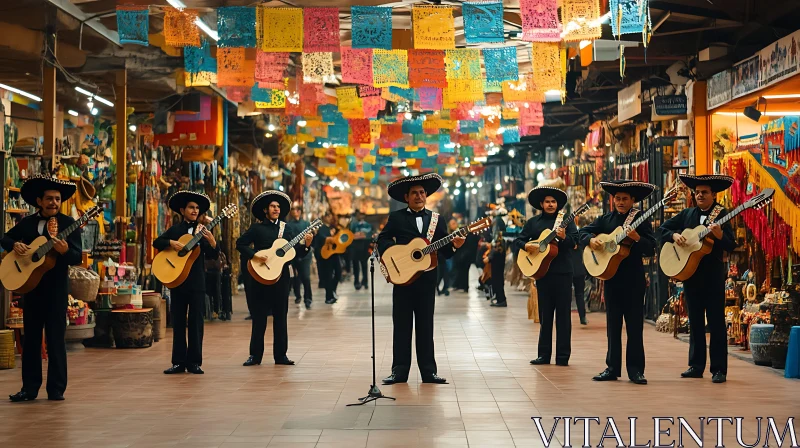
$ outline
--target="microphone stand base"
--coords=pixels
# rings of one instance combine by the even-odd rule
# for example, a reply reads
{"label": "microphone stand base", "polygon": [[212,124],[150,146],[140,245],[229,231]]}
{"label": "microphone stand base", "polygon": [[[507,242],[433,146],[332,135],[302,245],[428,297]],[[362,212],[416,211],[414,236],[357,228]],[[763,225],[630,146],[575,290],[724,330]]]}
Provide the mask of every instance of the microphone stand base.
{"label": "microphone stand base", "polygon": [[392,400],[396,400],[395,398],[384,395],[376,385],[372,385],[369,392],[367,396],[358,399],[358,403],[349,404],[346,406],[358,406],[363,405],[376,400],[383,398]]}

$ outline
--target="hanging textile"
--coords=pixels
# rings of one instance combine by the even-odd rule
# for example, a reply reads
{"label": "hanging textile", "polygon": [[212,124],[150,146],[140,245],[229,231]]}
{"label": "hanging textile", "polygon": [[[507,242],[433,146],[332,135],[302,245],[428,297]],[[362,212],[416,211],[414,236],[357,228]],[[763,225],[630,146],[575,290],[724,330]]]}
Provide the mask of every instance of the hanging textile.
{"label": "hanging textile", "polygon": [[246,101],[249,97],[251,90],[250,88],[242,86],[235,86],[233,87],[224,87],[225,93],[228,99],[233,102],[242,102]]}
{"label": "hanging textile", "polygon": [[520,0],[520,11],[523,32],[522,37],[523,40],[534,42],[557,42],[561,40],[561,35],[562,27],[559,21],[557,0]]}
{"label": "hanging textile", "polygon": [[254,61],[245,61],[245,48],[219,48],[217,52],[217,78],[219,87],[251,87],[254,83],[254,73],[255,65]]}
{"label": "hanging textile", "polygon": [[367,85],[357,85],[357,93],[360,98],[373,97],[380,97],[383,89],[374,87]]}
{"label": "hanging textile", "polygon": [[427,87],[431,87],[442,88],[447,86],[447,81],[445,65],[445,55],[444,51],[438,50],[419,50],[413,49],[408,52],[409,64],[409,85],[416,88]]}
{"label": "hanging textile", "polygon": [[379,96],[371,96],[360,99],[362,102],[364,118],[377,118],[378,112],[384,109],[387,103]]}
{"label": "hanging textile", "polygon": [[481,80],[482,76],[481,69],[480,50],[476,49],[456,49],[454,50],[446,50],[445,54],[446,76],[448,81],[453,80]]}
{"label": "hanging textile", "polygon": [[504,101],[509,102],[509,101],[536,102],[543,103],[545,100],[544,90],[541,90],[534,81],[532,74],[528,73],[520,76],[519,82],[507,81],[503,82],[502,92]]}
{"label": "hanging textile", "polygon": [[565,35],[563,40],[569,42],[587,40],[592,40],[600,38],[602,34],[601,25],[599,20],[600,14],[599,0],[564,0],[562,11]]}
{"label": "hanging textile", "polygon": [[245,48],[252,48],[256,47],[257,38],[256,33],[256,8],[252,7],[236,6],[222,7],[217,8],[217,29],[219,36],[217,43],[218,48],[234,47]]}
{"label": "hanging textile", "polygon": [[611,20],[612,32],[614,36],[619,36],[622,34],[632,34],[636,33],[641,34],[650,28],[649,0],[610,0],[609,5],[611,16]]}
{"label": "hanging textile", "polygon": [[120,44],[135,44],[145,46],[149,45],[149,8],[146,6],[117,6],[116,13],[117,26]]}
{"label": "hanging textile", "polygon": [[304,52],[340,52],[340,46],[339,11],[337,7],[309,7],[303,9]]}
{"label": "hanging textile", "polygon": [[367,119],[352,119],[348,121],[354,144],[368,144],[371,142],[370,121]]}
{"label": "hanging textile", "polygon": [[184,55],[184,66],[186,86],[207,86],[213,83],[217,83],[217,79],[216,75],[217,69],[217,60],[211,57],[210,47],[207,42],[203,40],[200,47],[184,47],[183,51]]}
{"label": "hanging textile", "polygon": [[521,126],[519,129],[520,136],[536,136],[541,135],[541,127],[537,126]]}
{"label": "hanging textile", "polygon": [[373,54],[372,49],[366,48],[361,49],[346,47],[341,47],[341,68],[342,82],[367,85],[373,85]]}
{"label": "hanging textile", "polygon": [[254,101],[257,108],[285,108],[286,104],[286,100],[285,91],[281,89],[267,89],[254,86],[251,91],[251,100]]}
{"label": "hanging textile", "polygon": [[537,42],[532,44],[532,57],[533,79],[538,89],[544,92],[551,90],[561,90],[563,86],[562,76],[562,72],[560,68],[560,47],[559,43],[541,43]]}
{"label": "hanging textile", "polygon": [[290,53],[284,52],[264,52],[258,49],[256,53],[255,72],[255,80],[259,83],[259,87],[266,88],[280,88],[284,87],[284,75],[289,62]]}
{"label": "hanging textile", "polygon": [[[356,86],[339,87],[336,90],[338,109],[342,114],[347,113],[359,112],[362,111],[362,100],[358,96]],[[324,115],[323,116],[323,120],[328,121]]]}
{"label": "hanging textile", "polygon": [[373,74],[375,87],[387,87],[392,86],[404,88],[408,88],[408,62],[406,50],[389,50],[375,49],[373,52]]}
{"label": "hanging textile", "polygon": [[443,107],[447,109],[455,108],[457,103],[480,101],[484,100],[483,88],[482,87],[482,80],[462,79],[448,80],[448,86],[443,91]]}
{"label": "hanging textile", "polygon": [[177,8],[164,7],[164,17],[163,32],[166,44],[175,47],[199,47],[201,42],[199,29],[195,23],[198,16],[197,10],[189,9],[178,10]]}
{"label": "hanging textile", "polygon": [[467,1],[462,4],[462,12],[464,23],[464,30],[467,44],[488,43],[504,43],[503,3],[499,1]]}
{"label": "hanging textile", "polygon": [[258,19],[260,39],[260,46],[263,51],[270,52],[302,52],[304,39],[303,30],[304,21],[302,8],[289,8],[259,7]]}
{"label": "hanging textile", "polygon": [[437,111],[442,108],[443,98],[443,94],[442,89],[439,88],[424,87],[415,89],[415,98],[414,103],[415,109],[423,111]]}
{"label": "hanging textile", "polygon": [[414,42],[414,48],[419,49],[430,49],[434,50],[451,49],[455,48],[455,33],[453,11],[451,6],[443,6],[421,5],[417,4],[412,7],[412,19]]}
{"label": "hanging textile", "polygon": [[539,127],[544,126],[544,121],[543,108],[541,103],[533,102],[526,102],[519,107],[519,116],[520,124],[524,126],[535,126]]}
{"label": "hanging textile", "polygon": [[392,9],[388,7],[364,6],[351,6],[352,35],[352,48],[368,48],[392,50]]}
{"label": "hanging textile", "polygon": [[497,86],[501,87],[500,83],[503,81],[514,81],[518,80],[518,75],[517,52],[516,47],[505,47],[501,48],[489,48],[483,49],[484,64],[486,71],[486,81],[498,83]]}
{"label": "hanging textile", "polygon": [[317,52],[313,53],[302,53],[303,80],[305,83],[320,84],[335,81],[332,53],[328,52]]}

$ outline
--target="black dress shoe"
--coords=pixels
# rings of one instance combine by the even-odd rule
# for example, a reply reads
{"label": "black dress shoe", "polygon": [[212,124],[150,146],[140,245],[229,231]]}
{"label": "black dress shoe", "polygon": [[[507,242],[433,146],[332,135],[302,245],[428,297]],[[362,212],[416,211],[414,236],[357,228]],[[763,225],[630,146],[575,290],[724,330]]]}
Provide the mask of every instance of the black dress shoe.
{"label": "black dress shoe", "polygon": [[619,378],[618,377],[608,369],[605,369],[604,371],[597,375],[593,377],[594,382],[595,381],[615,381]]}
{"label": "black dress shoe", "polygon": [[367,290],[368,288],[369,290],[369,286],[367,282],[363,282],[361,285],[363,289]]}
{"label": "black dress shoe", "polygon": [[391,374],[390,376],[383,379],[382,381],[384,385],[389,385],[401,383],[407,383],[407,377],[401,377],[395,374]]}
{"label": "black dress shoe", "polygon": [[204,371],[197,365],[189,364],[186,368],[187,371],[193,374],[204,374]]}
{"label": "black dress shoe", "polygon": [[712,375],[712,382],[715,383],[722,383],[726,382],[726,374],[721,372],[717,372]]}
{"label": "black dress shoe", "polygon": [[243,363],[243,366],[247,366],[260,365],[261,363],[260,361],[256,361],[254,357],[253,356],[249,356],[247,360]]}
{"label": "black dress shoe", "polygon": [[436,374],[434,374],[427,376],[423,377],[422,382],[424,383],[443,384],[447,384],[447,380],[445,378],[441,377]]}
{"label": "black dress shoe", "polygon": [[334,301],[330,299],[326,299],[325,302],[325,304],[333,304],[334,302]]}
{"label": "black dress shoe", "polygon": [[530,364],[535,365],[546,365],[550,364],[550,360],[542,357],[538,357],[535,359],[530,361]]}
{"label": "black dress shoe", "polygon": [[630,375],[629,376],[629,380],[635,384],[646,385],[647,381],[643,374],[637,372]]}
{"label": "black dress shoe", "polygon": [[581,318],[580,320],[580,324],[583,325],[588,325],[588,320],[585,318]]}
{"label": "black dress shoe", "polygon": [[681,373],[681,377],[684,378],[703,378],[703,370],[695,367],[689,367],[687,370]]}
{"label": "black dress shoe", "polygon": [[568,366],[568,360],[556,360],[556,365],[559,366]]}
{"label": "black dress shoe", "polygon": [[21,391],[17,393],[12,395],[8,395],[11,402],[17,402],[30,401],[34,400],[38,397],[25,391]]}
{"label": "black dress shoe", "polygon": [[300,299],[299,297],[295,299],[295,304],[300,304],[301,302],[301,297]]}
{"label": "black dress shoe", "polygon": [[491,304],[492,307],[507,307],[507,302],[505,301],[501,302],[496,302]]}
{"label": "black dress shoe", "polygon": [[163,371],[164,374],[176,374],[183,373],[187,370],[184,366],[180,365],[173,365],[173,366]]}
{"label": "black dress shoe", "polygon": [[445,289],[443,293],[444,293],[445,296],[449,296],[450,294],[449,290]]}
{"label": "black dress shoe", "polygon": [[58,393],[54,393],[52,394],[48,394],[48,400],[53,401],[64,401],[65,399],[63,395],[63,394]]}
{"label": "black dress shoe", "polygon": [[354,285],[355,290],[357,291],[361,289],[361,285],[362,284],[356,283]]}
{"label": "black dress shoe", "polygon": [[287,358],[289,357],[284,357],[284,358],[280,360],[276,360],[275,363],[277,365],[295,365],[295,362],[289,359]]}
{"label": "black dress shoe", "polygon": [[245,317],[245,320],[252,320],[252,316],[251,315],[247,315],[249,316]]}
{"label": "black dress shoe", "polygon": [[311,308],[311,302],[306,302],[305,304],[305,308],[308,310],[312,309]]}

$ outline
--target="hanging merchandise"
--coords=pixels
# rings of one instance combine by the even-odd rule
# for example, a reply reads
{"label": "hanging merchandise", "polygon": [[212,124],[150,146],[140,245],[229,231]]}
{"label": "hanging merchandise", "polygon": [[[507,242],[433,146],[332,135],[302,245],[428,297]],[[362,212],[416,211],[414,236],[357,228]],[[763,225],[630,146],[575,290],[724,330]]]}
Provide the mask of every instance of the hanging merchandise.
{"label": "hanging merchandise", "polygon": [[562,11],[565,35],[563,40],[569,42],[600,39],[602,31],[600,20],[600,8],[598,0],[564,0]]}
{"label": "hanging merchandise", "polygon": [[414,105],[417,110],[428,111],[436,111],[441,109],[442,107],[443,96],[442,89],[429,87],[423,87],[415,90],[415,94]]}
{"label": "hanging merchandise", "polygon": [[609,7],[611,14],[611,18],[612,32],[614,36],[619,36],[623,34],[640,34],[644,33],[649,29],[650,25],[649,0],[610,0]]}
{"label": "hanging merchandise", "polygon": [[341,74],[343,83],[351,83],[371,86],[374,82],[373,73],[373,51],[369,48],[360,48],[341,47]]}
{"label": "hanging merchandise", "polygon": [[476,49],[456,49],[454,50],[446,50],[445,55],[445,61],[447,80],[481,80],[481,71],[480,50]]}
{"label": "hanging merchandise", "polygon": [[236,47],[245,48],[255,48],[257,43],[256,28],[256,8],[252,7],[239,6],[217,7],[217,26],[219,38],[216,45],[220,48]]}
{"label": "hanging merchandise", "polygon": [[198,10],[188,9],[184,9],[180,10],[175,8],[167,7],[164,10],[164,19],[163,32],[165,39],[165,43],[170,46],[179,47],[200,47],[201,41],[199,29],[195,23],[198,17]]}
{"label": "hanging merchandise", "polygon": [[184,47],[184,67],[187,86],[207,86],[213,83],[217,83],[217,63],[216,59],[212,58],[210,47],[207,41],[203,40],[199,47]]}
{"label": "hanging merchandise", "polygon": [[123,44],[135,44],[145,46],[149,46],[149,8],[146,6],[117,6],[116,11],[117,27],[119,35],[119,41]]}
{"label": "hanging merchandise", "polygon": [[289,53],[285,52],[266,52],[259,50],[256,53],[256,58],[254,74],[255,81],[259,82],[259,87],[268,88],[276,88],[280,89],[285,87],[284,79],[284,75],[290,59]]}
{"label": "hanging merchandise", "polygon": [[563,90],[562,72],[560,68],[560,43],[532,43],[532,59],[533,79],[538,89],[545,92],[552,90]]}
{"label": "hanging merchandise", "polygon": [[447,79],[445,65],[445,52],[440,50],[422,50],[412,49],[408,51],[409,65],[409,86],[416,88],[426,87],[437,88],[443,88],[447,86]]}
{"label": "hanging merchandise", "polygon": [[302,8],[288,8],[258,7],[258,17],[260,46],[263,51],[270,52],[302,52],[304,39],[303,28],[304,21]]}
{"label": "hanging merchandise", "polygon": [[486,79],[491,82],[514,81],[518,81],[518,75],[517,52],[516,47],[506,47],[502,48],[489,48],[482,50],[486,72]]}
{"label": "hanging merchandise", "polygon": [[464,30],[467,44],[490,43],[504,43],[503,3],[498,1],[469,1],[462,3],[462,12],[464,23]]}
{"label": "hanging merchandise", "polygon": [[439,6],[421,5],[417,4],[412,7],[412,20],[414,40],[414,48],[419,49],[443,50],[455,48],[455,32],[452,6]]}
{"label": "hanging merchandise", "polygon": [[406,50],[387,50],[375,49],[373,52],[373,65],[374,87],[387,87],[392,86],[404,88],[409,88],[408,81],[408,62]]}
{"label": "hanging merchandise", "polygon": [[328,52],[318,52],[314,53],[302,53],[303,83],[319,84],[323,84],[327,82],[335,82],[335,78],[334,71],[332,53]]}
{"label": "hanging merchandise", "polygon": [[557,0],[520,0],[520,11],[523,32],[522,37],[523,40],[534,42],[557,42],[561,40],[562,25],[559,21],[558,12],[558,4]]}
{"label": "hanging merchandise", "polygon": [[340,52],[340,44],[339,11],[338,7],[311,7],[303,9],[303,23],[304,38],[303,49],[307,52]]}
{"label": "hanging merchandise", "polygon": [[352,33],[352,48],[368,48],[390,50],[392,49],[392,7],[365,6],[352,6],[351,11]]}

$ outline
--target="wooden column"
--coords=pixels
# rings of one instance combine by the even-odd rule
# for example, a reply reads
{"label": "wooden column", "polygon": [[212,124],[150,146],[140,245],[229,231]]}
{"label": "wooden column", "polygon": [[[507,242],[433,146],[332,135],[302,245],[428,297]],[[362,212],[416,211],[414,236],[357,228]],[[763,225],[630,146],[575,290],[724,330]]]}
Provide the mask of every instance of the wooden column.
{"label": "wooden column", "polygon": [[127,168],[126,154],[127,140],[127,77],[126,70],[117,71],[115,81],[116,99],[115,103],[116,121],[115,150],[116,176],[116,193],[115,197],[117,221],[126,226],[127,222],[122,220],[127,216],[126,210]]}
{"label": "wooden column", "polygon": [[[52,158],[55,152],[56,130],[57,123],[56,122],[57,109],[56,98],[56,69],[51,65],[46,62],[43,65],[43,90],[42,117],[44,130],[43,134],[44,140],[44,144],[42,153],[45,158]],[[53,56],[55,56],[55,39],[50,36],[46,36],[53,49]]]}
{"label": "wooden column", "polygon": [[693,102],[694,124],[694,137],[695,171],[696,174],[713,174],[713,158],[711,141],[711,114],[707,109],[707,85],[705,81],[699,81],[694,83]]}

